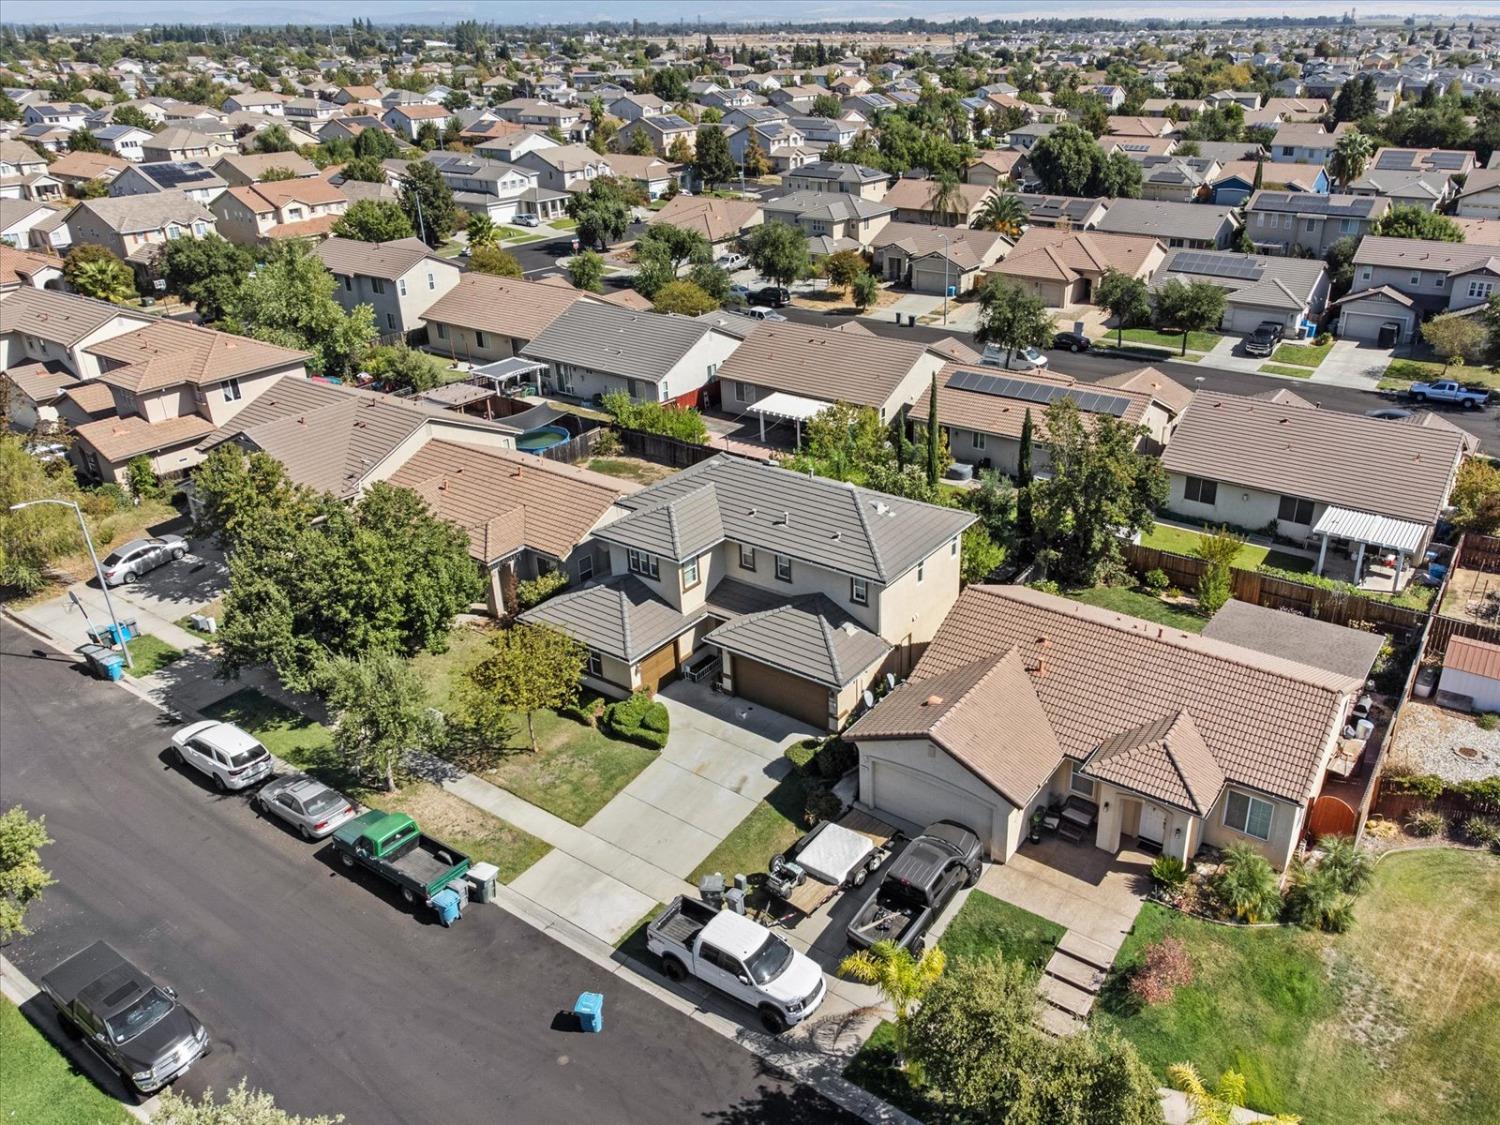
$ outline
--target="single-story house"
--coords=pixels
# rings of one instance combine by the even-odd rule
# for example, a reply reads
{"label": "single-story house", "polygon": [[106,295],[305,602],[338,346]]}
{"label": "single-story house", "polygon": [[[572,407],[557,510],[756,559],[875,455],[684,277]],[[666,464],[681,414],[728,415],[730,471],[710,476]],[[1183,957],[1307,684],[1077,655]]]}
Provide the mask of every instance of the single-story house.
{"label": "single-story house", "polygon": [[648,219],[648,225],[665,224],[697,232],[715,249],[724,248],[735,242],[764,220],[759,203],[754,200],[731,200],[705,196],[688,196],[679,194]]}
{"label": "single-story house", "polygon": [[1209,204],[1167,202],[1145,199],[1118,199],[1113,201],[1095,229],[1106,233],[1140,235],[1156,239],[1169,249],[1181,247],[1204,250],[1221,250],[1229,247],[1241,225],[1234,208]]}
{"label": "single-story house", "polygon": [[876,235],[871,244],[874,272],[884,279],[910,286],[915,293],[943,294],[950,286],[957,293],[964,293],[975,287],[983,271],[1002,258],[1012,245],[1009,239],[998,232],[946,226],[933,226],[917,223],[892,222]]}
{"label": "single-story house", "polygon": [[1226,290],[1226,303],[1220,326],[1224,331],[1249,334],[1265,321],[1279,322],[1289,339],[1313,334],[1326,306],[1330,281],[1323,260],[1243,254],[1228,251],[1172,250],[1154,279],[1155,286],[1175,278],[1186,282],[1208,281]]}
{"label": "single-story house", "polygon": [[1006,257],[988,272],[1022,286],[1053,308],[1093,302],[1094,287],[1111,268],[1144,281],[1153,277],[1165,258],[1166,249],[1157,238],[1089,230],[1031,227],[1024,233]]}

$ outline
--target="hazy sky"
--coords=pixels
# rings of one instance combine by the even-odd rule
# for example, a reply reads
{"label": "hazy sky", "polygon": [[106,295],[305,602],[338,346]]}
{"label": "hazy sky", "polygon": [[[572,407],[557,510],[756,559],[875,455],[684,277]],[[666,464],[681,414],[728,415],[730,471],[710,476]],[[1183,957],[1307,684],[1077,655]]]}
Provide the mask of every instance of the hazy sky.
{"label": "hazy sky", "polygon": [[1090,0],[1086,2],[1019,0],[745,0],[740,3],[711,0],[367,0],[354,6],[322,5],[273,0],[7,0],[0,7],[0,20],[25,23],[105,23],[182,22],[259,24],[343,22],[353,11],[381,22],[449,22],[470,17],[509,23],[582,22],[638,18],[657,21],[742,19],[746,22],[844,20],[852,17],[874,21],[918,16],[937,21],[952,18],[1063,18],[1088,15],[1123,19],[1198,15],[1208,19],[1285,15],[1338,15],[1353,6],[1358,16],[1406,17],[1500,14],[1490,0],[1368,0],[1359,4],[1326,0],[1196,0],[1192,3],[1143,3],[1138,0]]}

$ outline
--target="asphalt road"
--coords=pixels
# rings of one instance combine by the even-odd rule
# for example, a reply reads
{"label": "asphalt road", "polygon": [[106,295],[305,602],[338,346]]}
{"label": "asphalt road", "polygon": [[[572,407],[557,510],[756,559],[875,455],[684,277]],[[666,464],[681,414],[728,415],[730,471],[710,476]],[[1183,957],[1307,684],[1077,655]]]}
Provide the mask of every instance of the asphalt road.
{"label": "asphalt road", "polygon": [[[1358,414],[1384,406],[1400,405],[1392,395],[1321,383],[1302,383],[1244,372],[1215,368],[1199,362],[1190,369],[1181,366],[1171,367],[1167,374],[1193,388],[1239,395],[1250,395],[1285,387],[1327,409]],[[1049,350],[1049,367],[1084,381],[1092,381],[1141,366],[1143,361]],[[1471,412],[1433,405],[1429,407],[1479,438],[1486,453],[1500,452],[1500,407]],[[935,341],[951,335],[964,340],[969,333],[939,326],[899,326],[892,321],[860,318],[860,323],[878,335],[911,340]],[[831,327],[856,318],[849,316],[832,316],[813,310],[790,307],[778,310],[792,321]]]}
{"label": "asphalt road", "polygon": [[[4,951],[34,981],[74,951],[102,937],[179,994],[209,1028],[217,1048],[178,1083],[183,1092],[221,1091],[246,1077],[296,1113],[343,1112],[350,1122],[476,1122],[853,1122],[808,1090],[766,1073],[754,1056],[552,941],[499,908],[474,904],[451,931],[410,913],[377,881],[348,877],[330,862],[328,846],[314,847],[255,815],[243,797],[221,797],[164,762],[171,724],[164,714],[113,686],[93,680],[9,622],[0,623],[0,802],[44,814],[53,842],[43,859],[58,881],[27,917],[33,936],[13,941]],[[606,993],[603,1035],[553,1029],[554,1018],[585,989]]]}

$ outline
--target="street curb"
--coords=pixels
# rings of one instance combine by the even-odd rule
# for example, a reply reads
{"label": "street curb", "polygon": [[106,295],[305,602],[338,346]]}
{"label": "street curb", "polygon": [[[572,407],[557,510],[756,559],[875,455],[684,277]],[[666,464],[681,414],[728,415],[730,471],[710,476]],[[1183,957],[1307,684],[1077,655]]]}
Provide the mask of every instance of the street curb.
{"label": "street curb", "polygon": [[[41,990],[5,956],[0,953],[0,994],[19,1009],[39,994]],[[159,1105],[159,1095],[154,1095],[142,1103],[133,1105],[123,1102],[118,1103],[135,1118],[143,1122],[150,1122]],[[61,1044],[54,1042],[43,1029],[32,1023],[33,1027],[76,1069],[83,1071]]]}

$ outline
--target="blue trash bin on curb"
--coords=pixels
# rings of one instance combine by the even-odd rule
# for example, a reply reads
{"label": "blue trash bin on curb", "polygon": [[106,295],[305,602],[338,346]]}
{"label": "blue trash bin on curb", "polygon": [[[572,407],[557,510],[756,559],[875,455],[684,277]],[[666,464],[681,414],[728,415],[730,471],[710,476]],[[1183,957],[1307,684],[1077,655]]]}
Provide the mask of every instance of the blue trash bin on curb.
{"label": "blue trash bin on curb", "polygon": [[580,1029],[585,1032],[602,1032],[603,1027],[602,1010],[604,999],[602,994],[584,991],[577,999],[573,1011],[579,1023]]}
{"label": "blue trash bin on curb", "polygon": [[110,652],[105,652],[97,658],[104,678],[110,681],[119,681],[123,678],[125,671],[125,658],[122,653]]}
{"label": "blue trash bin on curb", "polygon": [[461,917],[464,898],[461,891],[452,886],[448,886],[437,892],[430,900],[430,904],[437,913],[443,926],[449,927]]}

